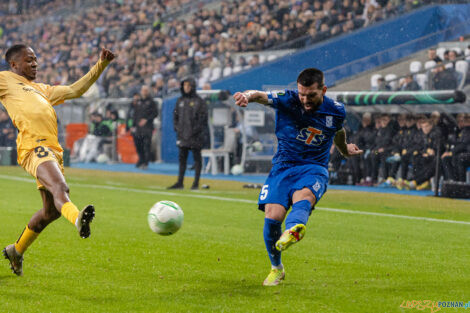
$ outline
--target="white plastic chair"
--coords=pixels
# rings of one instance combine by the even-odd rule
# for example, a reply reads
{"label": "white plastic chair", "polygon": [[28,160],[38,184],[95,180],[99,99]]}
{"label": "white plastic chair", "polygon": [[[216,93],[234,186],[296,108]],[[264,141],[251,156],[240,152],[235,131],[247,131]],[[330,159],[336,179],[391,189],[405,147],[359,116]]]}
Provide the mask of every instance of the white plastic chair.
{"label": "white plastic chair", "polygon": [[410,72],[413,73],[413,74],[418,72],[421,71],[422,67],[422,63],[419,61],[412,61],[410,64]]}
{"label": "white plastic chair", "polygon": [[456,62],[455,66],[455,70],[459,73],[461,74],[461,80],[459,84],[458,89],[462,89],[465,84],[467,77],[469,67],[469,63],[467,61],[463,60],[460,60]]}
{"label": "white plastic chair", "polygon": [[378,79],[384,77],[380,74],[375,74],[371,76],[371,80],[370,82],[371,86],[371,90],[374,91],[376,91],[378,88]]}
{"label": "white plastic chair", "polygon": [[454,47],[448,50],[452,50],[454,51],[458,54],[456,55],[460,55],[462,53],[462,49],[459,47]]}
{"label": "white plastic chair", "polygon": [[211,74],[210,81],[214,81],[220,78],[222,74],[222,68],[220,67],[215,67],[214,69],[213,67]]}
{"label": "white plastic chair", "polygon": [[423,90],[428,90],[427,86],[428,80],[428,76],[429,75],[421,73],[423,74],[417,74],[415,75],[415,79],[418,84],[421,88]]}
{"label": "white plastic chair", "polygon": [[231,75],[233,71],[232,67],[225,67],[223,70],[223,75],[224,77],[229,76]]}
{"label": "white plastic chair", "polygon": [[243,68],[239,65],[235,65],[237,66],[234,66],[233,71],[233,73],[236,73],[241,71],[242,69]]}
{"label": "white plastic chair", "polygon": [[267,57],[267,61],[271,61],[276,59],[277,57],[277,55],[272,54]]}
{"label": "white plastic chair", "polygon": [[388,83],[392,90],[397,90],[398,86],[397,76],[396,74],[390,73],[385,76],[385,81]]}
{"label": "white plastic chair", "polygon": [[234,153],[236,148],[237,142],[237,134],[233,128],[224,127],[224,142],[222,147],[215,149],[205,149],[201,150],[201,154],[203,159],[207,157],[209,159],[204,171],[206,173],[210,171],[212,175],[218,174],[217,161],[218,156],[223,158],[223,170],[225,175],[229,175],[230,167],[229,161],[230,157],[230,153]]}
{"label": "white plastic chair", "polygon": [[426,61],[424,65],[424,67],[427,71],[428,70],[434,67],[437,63],[435,61],[431,60],[427,61]]}
{"label": "white plastic chair", "polygon": [[442,61],[443,59],[444,61],[444,54],[447,49],[443,47],[440,47],[436,49],[436,55],[440,57]]}
{"label": "white plastic chair", "polygon": [[203,69],[201,73],[201,78],[203,78],[207,81],[211,75],[211,68],[209,67],[207,67]]}

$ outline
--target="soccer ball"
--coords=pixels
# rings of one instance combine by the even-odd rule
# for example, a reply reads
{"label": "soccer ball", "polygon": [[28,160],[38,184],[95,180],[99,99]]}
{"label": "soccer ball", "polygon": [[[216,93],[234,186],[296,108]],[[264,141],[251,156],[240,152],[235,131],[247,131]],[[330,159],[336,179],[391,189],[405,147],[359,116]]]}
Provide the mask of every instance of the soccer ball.
{"label": "soccer ball", "polygon": [[181,228],[184,218],[184,214],[181,208],[175,202],[164,200],[165,201],[160,201],[153,205],[149,212],[147,217],[149,226],[151,230],[158,234],[163,235],[170,235],[175,233]]}
{"label": "soccer ball", "polygon": [[241,175],[243,172],[243,168],[241,164],[238,164],[234,165],[231,169],[232,176],[233,175]]}

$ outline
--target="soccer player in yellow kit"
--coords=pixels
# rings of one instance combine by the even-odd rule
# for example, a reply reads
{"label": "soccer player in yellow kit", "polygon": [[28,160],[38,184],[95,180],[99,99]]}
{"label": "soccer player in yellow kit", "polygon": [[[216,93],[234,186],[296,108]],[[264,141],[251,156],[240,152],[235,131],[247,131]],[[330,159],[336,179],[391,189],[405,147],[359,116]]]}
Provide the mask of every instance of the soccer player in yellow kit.
{"label": "soccer player in yellow kit", "polygon": [[22,275],[23,254],[47,225],[62,215],[77,227],[80,237],[87,238],[90,234],[90,224],[96,214],[93,205],[88,205],[80,212],[69,198],[69,188],[65,180],[62,155],[63,150],[58,140],[57,117],[53,106],[63,103],[67,99],[80,98],[99,77],[106,67],[115,57],[111,51],[103,48],[98,61],[85,76],[69,86],[52,86],[35,82],[38,65],[37,58],[32,48],[25,45],[19,44],[8,49],[5,55],[6,62],[10,65],[10,71],[0,71],[0,100],[6,109],[15,126],[19,131],[17,140],[18,162],[26,171],[36,178],[39,191],[42,198],[43,208],[35,213],[16,242],[6,247],[3,251],[5,258],[9,260],[11,268],[16,275]]}

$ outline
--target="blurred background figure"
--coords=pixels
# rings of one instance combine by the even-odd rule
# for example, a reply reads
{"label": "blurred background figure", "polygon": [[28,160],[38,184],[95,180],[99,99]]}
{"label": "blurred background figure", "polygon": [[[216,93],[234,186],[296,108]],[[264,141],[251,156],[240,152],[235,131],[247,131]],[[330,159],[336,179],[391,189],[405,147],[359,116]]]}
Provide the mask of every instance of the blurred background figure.
{"label": "blurred background figure", "polygon": [[133,136],[136,149],[138,156],[138,161],[136,165],[136,168],[147,169],[151,156],[151,145],[152,135],[154,128],[154,120],[158,115],[158,108],[150,93],[150,87],[146,85],[141,87],[140,96],[135,96],[132,105],[132,118],[133,124],[131,130]]}
{"label": "blurred background figure", "polygon": [[207,106],[204,100],[197,95],[196,90],[196,83],[194,79],[190,78],[181,81],[181,97],[178,98],[173,115],[174,129],[177,136],[177,144],[179,151],[178,160],[179,158],[179,168],[178,179],[176,183],[167,189],[180,189],[184,188],[183,182],[187,164],[187,158],[190,150],[192,152],[195,164],[195,177],[191,189],[198,189],[201,170],[202,168],[202,161],[201,150],[205,141],[204,131],[207,127],[208,123],[208,113]]}

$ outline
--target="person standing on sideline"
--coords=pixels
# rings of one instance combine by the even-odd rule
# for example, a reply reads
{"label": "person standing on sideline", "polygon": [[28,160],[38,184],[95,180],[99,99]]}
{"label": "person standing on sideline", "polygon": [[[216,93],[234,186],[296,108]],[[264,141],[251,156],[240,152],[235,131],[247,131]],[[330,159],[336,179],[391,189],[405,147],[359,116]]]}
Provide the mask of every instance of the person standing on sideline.
{"label": "person standing on sideline", "polygon": [[153,122],[158,115],[158,110],[156,102],[152,99],[149,86],[145,85],[141,87],[140,99],[136,101],[133,110],[133,117],[132,117],[134,125],[131,130],[134,140],[134,142],[139,159],[136,165],[136,167],[146,170],[150,161],[152,135],[154,128]]}
{"label": "person standing on sideline", "polygon": [[[314,207],[327,190],[328,176],[328,163],[330,156],[330,149],[333,143],[343,156],[348,157],[363,153],[355,144],[347,143],[343,124],[346,114],[344,105],[325,96],[327,88],[324,82],[323,72],[315,68],[307,68],[300,73],[297,79],[297,90],[274,91],[268,92],[253,90],[234,93],[234,98],[237,105],[245,108],[250,101],[270,106],[276,110],[276,122],[275,131],[278,141],[278,150],[272,160],[273,166],[259,196],[259,209],[265,212],[264,233],[264,240],[272,268],[262,285],[267,286],[279,285],[286,275],[281,259],[281,252],[304,237],[307,222]],[[286,222],[284,233],[280,232],[284,218]],[[287,216],[287,213],[292,204],[292,210]]]}
{"label": "person standing on sideline", "polygon": [[57,117],[53,106],[61,104],[66,100],[81,97],[99,77],[105,68],[116,56],[110,51],[103,48],[98,61],[87,74],[71,85],[63,86],[53,86],[35,82],[38,68],[38,61],[33,49],[23,44],[18,44],[9,48],[5,55],[5,60],[10,66],[10,70],[0,72],[0,99],[18,131],[17,143],[18,163],[30,174],[36,178],[37,184],[44,207],[34,214],[16,242],[7,246],[3,251],[5,258],[9,260],[11,268],[16,275],[22,275],[23,255],[27,249],[47,226],[62,215],[76,227],[81,238],[86,238],[90,236],[90,224],[95,215],[94,205],[88,205],[80,212],[69,197],[69,188],[64,177],[63,156],[63,150],[58,141]]}
{"label": "person standing on sideline", "polygon": [[196,190],[199,188],[199,182],[202,165],[202,159],[201,152],[204,142],[204,130],[207,126],[208,120],[208,113],[207,106],[204,100],[196,94],[196,84],[194,79],[190,78],[181,81],[181,97],[177,100],[173,116],[174,128],[177,138],[177,145],[179,149],[179,170],[178,179],[176,183],[167,189],[184,189],[183,182],[187,164],[187,159],[189,151],[191,150],[194,158],[195,166],[195,177],[191,189]]}

